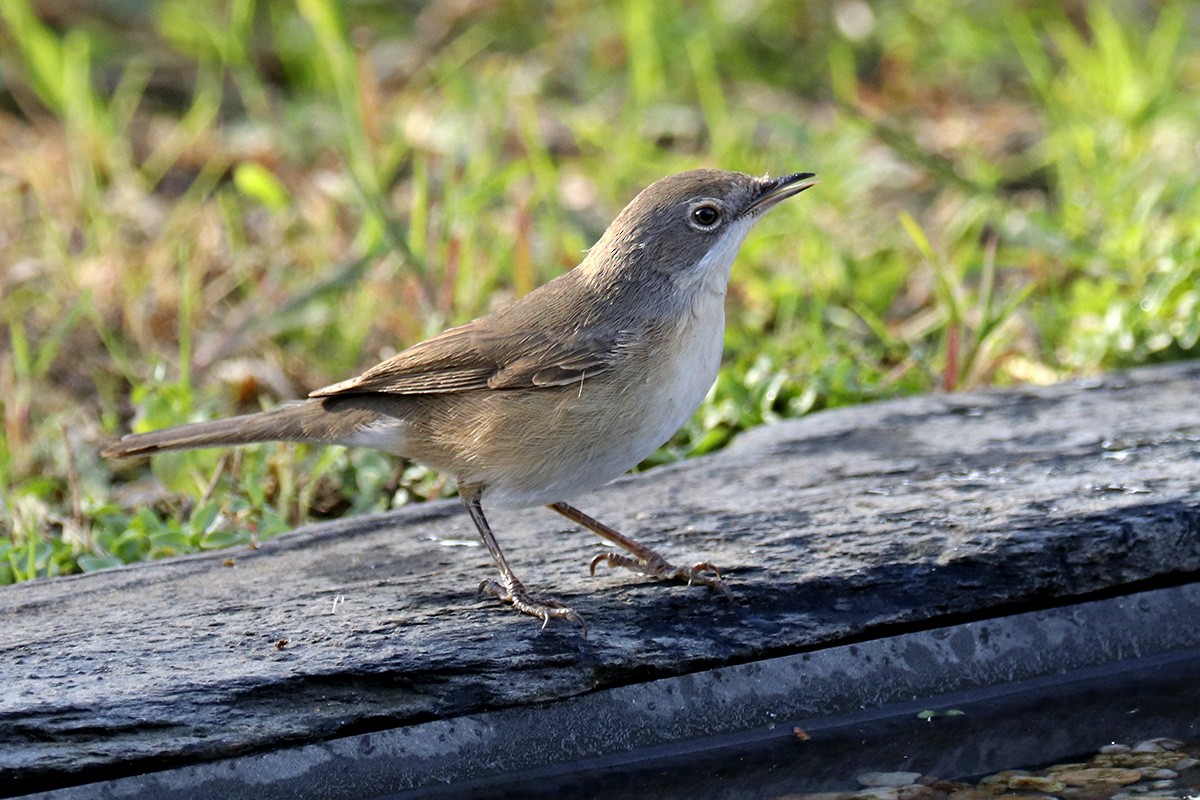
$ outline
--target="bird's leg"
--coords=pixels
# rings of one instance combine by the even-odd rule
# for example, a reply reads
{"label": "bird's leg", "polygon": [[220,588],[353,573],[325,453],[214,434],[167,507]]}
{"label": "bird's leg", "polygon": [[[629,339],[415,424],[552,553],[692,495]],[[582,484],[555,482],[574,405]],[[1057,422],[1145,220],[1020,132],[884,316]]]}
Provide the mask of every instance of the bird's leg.
{"label": "bird's leg", "polygon": [[723,594],[727,592],[718,569],[710,562],[701,562],[688,567],[676,567],[652,549],[633,540],[568,504],[556,501],[546,507],[589,529],[604,539],[618,546],[631,555],[614,552],[602,553],[591,560],[590,570],[593,575],[598,564],[604,562],[610,567],[623,567],[639,573],[648,574],[664,580],[685,581],[689,584],[703,584]]}
{"label": "bird's leg", "polygon": [[519,612],[542,619],[544,628],[552,618],[562,618],[581,625],[586,636],[587,626],[581,616],[572,609],[556,601],[539,601],[530,597],[525,588],[508,564],[496,540],[484,515],[481,504],[481,486],[462,486],[459,490],[461,498],[477,528],[480,536],[500,571],[501,582],[486,580],[481,583],[479,591],[493,596],[511,605]]}

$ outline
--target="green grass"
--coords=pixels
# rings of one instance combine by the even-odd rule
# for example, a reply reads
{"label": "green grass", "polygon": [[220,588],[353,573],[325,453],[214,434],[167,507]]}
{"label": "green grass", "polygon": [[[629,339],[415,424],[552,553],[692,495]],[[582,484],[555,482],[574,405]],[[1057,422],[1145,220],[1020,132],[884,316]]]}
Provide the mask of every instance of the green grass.
{"label": "green grass", "polygon": [[443,477],[371,452],[279,446],[165,455],[148,462],[102,462],[97,444],[114,435],[259,408],[348,376],[407,345],[525,292],[574,265],[612,217],[641,187],[669,172],[706,165],[758,172],[818,171],[822,184],[763,221],[743,248],[731,289],[725,368],[704,406],[652,463],[716,450],[743,428],[824,408],[913,393],[1038,382],[1200,353],[1200,16],[1190,3],[1073,5],[1070,18],[1053,1],[796,4],[782,1],[489,3],[458,17],[457,4],[332,3],[327,0],[171,0],[153,5],[97,1],[86,15],[65,4],[6,0],[0,14],[0,584],[265,539],[305,520],[391,507],[451,490]]}

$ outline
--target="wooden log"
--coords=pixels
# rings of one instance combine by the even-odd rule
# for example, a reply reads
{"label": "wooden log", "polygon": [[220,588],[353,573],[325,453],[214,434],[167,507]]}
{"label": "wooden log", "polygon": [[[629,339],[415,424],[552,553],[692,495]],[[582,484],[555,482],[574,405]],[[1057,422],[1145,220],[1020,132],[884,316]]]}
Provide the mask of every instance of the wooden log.
{"label": "wooden log", "polygon": [[250,550],[224,551],[0,588],[0,788],[65,785],[462,715],[565,699],[600,689],[938,626],[1185,581],[1200,572],[1200,362],[1185,362],[1044,388],[921,397],[829,411],[750,431],[721,453],[626,478],[578,500],[578,506],[680,563],[706,559],[722,566],[735,596],[728,601],[701,587],[658,584],[628,572],[586,571],[601,544],[545,509],[492,513],[493,526],[515,569],[533,591],[569,603],[591,624],[588,639],[568,623],[541,628],[474,591],[494,570],[458,503],[441,502],[301,529]]}

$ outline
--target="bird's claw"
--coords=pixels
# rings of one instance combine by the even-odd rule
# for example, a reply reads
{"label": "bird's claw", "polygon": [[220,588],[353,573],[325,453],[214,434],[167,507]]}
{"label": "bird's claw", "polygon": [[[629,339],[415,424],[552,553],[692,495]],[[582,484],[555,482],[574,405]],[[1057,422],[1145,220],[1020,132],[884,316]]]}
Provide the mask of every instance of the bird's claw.
{"label": "bird's claw", "polygon": [[543,623],[542,628],[546,628],[552,618],[564,619],[582,627],[585,637],[587,633],[587,625],[581,616],[571,608],[555,600],[539,601],[530,597],[522,584],[518,583],[507,587],[494,580],[489,579],[482,582],[479,588],[480,593],[487,594],[513,606],[518,612],[541,619]]}
{"label": "bird's claw", "polygon": [[668,581],[683,581],[689,585],[702,584],[722,594],[728,594],[728,590],[723,582],[720,570],[714,565],[708,562],[697,563],[688,568],[676,567],[652,550],[648,550],[644,559],[621,553],[613,552],[602,553],[593,558],[590,563],[590,572],[594,577],[597,566],[602,562],[611,568],[620,567]]}

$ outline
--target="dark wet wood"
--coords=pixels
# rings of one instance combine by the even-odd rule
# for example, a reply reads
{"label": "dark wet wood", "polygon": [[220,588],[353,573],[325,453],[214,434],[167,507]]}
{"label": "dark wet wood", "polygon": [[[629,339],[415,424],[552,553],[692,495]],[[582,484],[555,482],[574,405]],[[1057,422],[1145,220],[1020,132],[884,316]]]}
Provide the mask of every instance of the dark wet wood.
{"label": "dark wet wood", "polygon": [[679,563],[709,561],[720,567],[733,596],[726,600],[706,587],[664,584],[621,570],[589,577],[588,564],[606,545],[545,509],[488,513],[497,537],[530,593],[559,600],[584,615],[590,632],[553,620],[548,628],[475,591],[495,570],[460,503],[451,501],[297,530],[253,550],[227,551],[0,589],[0,795],[30,780],[81,781],[495,708],[551,700],[606,687],[958,620],[1056,604],[1100,593],[1176,580],[1200,569],[1200,365],[1190,362],[1042,389],[924,397],[827,412],[750,432],[720,454],[635,476],[575,501],[581,509]]}

